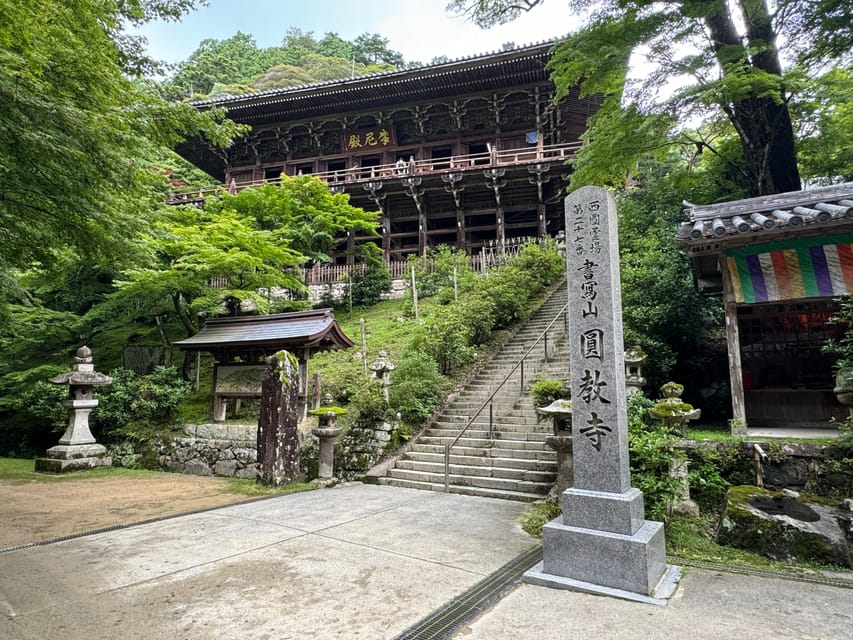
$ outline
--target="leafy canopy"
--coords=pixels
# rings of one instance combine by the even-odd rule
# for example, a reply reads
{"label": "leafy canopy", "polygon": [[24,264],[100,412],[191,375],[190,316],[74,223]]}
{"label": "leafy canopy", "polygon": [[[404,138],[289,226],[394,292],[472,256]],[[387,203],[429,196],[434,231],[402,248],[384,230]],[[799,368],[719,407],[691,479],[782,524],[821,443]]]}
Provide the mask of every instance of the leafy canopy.
{"label": "leafy canopy", "polygon": [[[667,154],[666,145],[678,145],[685,151],[705,152],[726,165],[726,173],[736,176],[741,193],[721,194],[724,198],[800,189],[800,176],[792,115],[801,115],[796,105],[799,98],[816,96],[815,81],[827,68],[850,60],[853,8],[847,0],[665,0],[568,0],[569,7],[582,19],[582,27],[556,47],[551,67],[553,80],[562,94],[578,83],[584,95],[603,94],[606,98],[602,112],[592,122],[586,138],[591,142],[578,155],[572,187],[593,183],[622,184],[631,166],[646,154]],[[483,27],[507,22],[541,4],[541,0],[452,0],[448,9],[468,16]],[[740,147],[719,148],[702,132],[692,132],[689,125],[701,121],[719,133],[723,124],[729,129],[721,139],[734,138]],[[639,78],[625,78],[629,60],[646,60]],[[825,119],[821,124],[827,130],[832,128]]]}
{"label": "leafy canopy", "polygon": [[25,11],[16,0],[0,0],[0,183],[0,264],[24,266],[34,259],[51,260],[54,247],[72,246],[88,256],[109,250],[118,255],[165,193],[166,180],[143,160],[150,148],[175,143],[181,136],[204,131],[213,142],[228,145],[241,128],[226,123],[221,112],[198,113],[187,106],[171,106],[162,101],[150,86],[135,79],[142,70],[151,70],[152,62],[142,54],[140,41],[121,35],[122,25],[156,16],[173,18],[183,14],[192,4],[185,0],[46,0],[28,5]]}

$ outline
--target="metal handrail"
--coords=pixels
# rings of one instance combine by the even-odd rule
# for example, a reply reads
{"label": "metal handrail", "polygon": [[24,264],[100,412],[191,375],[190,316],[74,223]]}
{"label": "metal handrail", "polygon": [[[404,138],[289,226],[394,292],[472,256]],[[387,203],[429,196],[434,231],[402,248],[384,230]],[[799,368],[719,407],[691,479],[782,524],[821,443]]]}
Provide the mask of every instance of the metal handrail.
{"label": "metal handrail", "polygon": [[545,361],[548,362],[547,345],[547,333],[552,327],[567,311],[569,303],[566,303],[553,319],[536,339],[531,346],[490,395],[473,415],[452,442],[445,444],[444,459],[444,480],[445,492],[449,492],[450,458],[450,452],[485,408],[489,406],[489,440],[494,441],[493,409],[492,404],[495,396],[519,368],[521,368],[521,388],[523,394],[524,380],[523,366],[524,361],[544,338],[545,342]]}

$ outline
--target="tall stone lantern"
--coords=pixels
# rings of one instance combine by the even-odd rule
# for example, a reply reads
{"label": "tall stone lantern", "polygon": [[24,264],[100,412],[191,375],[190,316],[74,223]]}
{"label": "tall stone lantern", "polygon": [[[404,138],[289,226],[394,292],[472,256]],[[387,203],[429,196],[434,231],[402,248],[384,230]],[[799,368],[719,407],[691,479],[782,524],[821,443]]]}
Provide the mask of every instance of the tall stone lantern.
{"label": "tall stone lantern", "polygon": [[384,397],[387,403],[389,397],[388,388],[391,383],[390,378],[390,373],[397,367],[389,361],[387,351],[381,350],[378,354],[377,360],[368,366],[373,373],[374,378],[378,380],[382,385]]}
{"label": "tall stone lantern", "polygon": [[106,456],[106,447],[97,443],[89,427],[89,415],[99,402],[94,397],[94,386],[112,383],[111,378],[94,370],[92,352],[86,345],[76,351],[75,362],[71,371],[61,374],[50,380],[53,384],[68,386],[68,397],[61,403],[69,412],[68,425],[58,444],[46,451],[46,457],[35,459],[35,471],[60,473],[112,465],[112,459]]}
{"label": "tall stone lantern", "polygon": [[626,351],[624,356],[626,369],[626,393],[642,393],[646,380],[643,376],[643,366],[649,358],[640,346],[635,345]]}

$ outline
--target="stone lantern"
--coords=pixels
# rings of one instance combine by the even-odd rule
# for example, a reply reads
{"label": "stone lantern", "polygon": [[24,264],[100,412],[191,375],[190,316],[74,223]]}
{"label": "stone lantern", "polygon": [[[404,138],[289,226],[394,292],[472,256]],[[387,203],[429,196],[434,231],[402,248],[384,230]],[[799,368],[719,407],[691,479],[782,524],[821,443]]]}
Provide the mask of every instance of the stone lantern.
{"label": "stone lantern", "polygon": [[383,393],[386,403],[389,399],[388,388],[390,384],[390,373],[397,367],[387,359],[388,355],[386,351],[380,350],[375,362],[369,365],[369,369],[373,371],[373,375],[375,379],[379,380],[383,387]]}
{"label": "stone lantern", "polygon": [[643,376],[642,368],[648,359],[647,355],[639,345],[634,345],[624,355],[626,374],[625,380],[626,384],[626,393],[642,393],[646,380]]}
{"label": "stone lantern", "polygon": [[550,417],[553,422],[553,434],[546,437],[545,443],[557,453],[557,478],[555,488],[551,491],[556,494],[548,497],[556,499],[574,482],[572,428],[571,420],[572,416],[572,400],[557,399],[546,407],[537,408],[536,412],[543,416]]}
{"label": "stone lantern", "polygon": [[342,429],[337,426],[338,415],[342,415],[346,411],[336,407],[331,406],[332,397],[328,393],[324,398],[326,405],[310,412],[318,417],[318,426],[310,431],[319,441],[318,479],[321,484],[330,484],[334,478],[334,440],[342,433]]}
{"label": "stone lantern", "polygon": [[648,412],[651,417],[662,422],[668,430],[680,434],[684,439],[675,444],[670,463],[670,477],[677,479],[679,483],[678,495],[674,499],[671,506],[673,513],[695,516],[699,514],[699,508],[695,501],[690,497],[687,451],[696,447],[694,441],[686,440],[687,432],[687,423],[700,417],[702,411],[682,401],[683,386],[673,382],[668,382],[662,386],[660,390],[663,396]]}
{"label": "stone lantern", "polygon": [[71,371],[61,374],[49,381],[54,384],[68,386],[68,397],[62,403],[69,412],[68,427],[57,445],[47,450],[46,457],[36,459],[34,470],[58,473],[112,465],[112,459],[106,456],[106,450],[103,445],[97,444],[89,425],[89,414],[99,404],[93,393],[95,385],[103,385],[112,383],[111,378],[94,370],[91,350],[84,345],[76,353],[75,362]]}

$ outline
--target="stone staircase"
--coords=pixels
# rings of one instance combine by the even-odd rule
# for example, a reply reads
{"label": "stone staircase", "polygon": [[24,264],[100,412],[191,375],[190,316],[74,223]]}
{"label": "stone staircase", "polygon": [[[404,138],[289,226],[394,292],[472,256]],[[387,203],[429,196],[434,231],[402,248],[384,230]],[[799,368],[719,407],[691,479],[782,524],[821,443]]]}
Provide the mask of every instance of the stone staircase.
{"label": "stone staircase", "polygon": [[450,452],[449,492],[533,502],[547,494],[556,477],[556,453],[545,444],[545,437],[552,433],[551,420],[538,422],[529,388],[536,376],[566,379],[569,367],[565,339],[565,315],[561,316],[547,332],[548,357],[546,362],[543,341],[539,341],[524,362],[524,386],[520,385],[520,369],[515,370],[505,384],[501,384],[564,306],[568,298],[565,283],[555,288],[545,302],[476,376],[450,403],[442,415],[414,441],[385,476],[377,480],[382,484],[444,492],[444,447],[457,437],[473,415],[494,395],[491,402],[494,440],[489,438],[490,405],[486,405]]}

